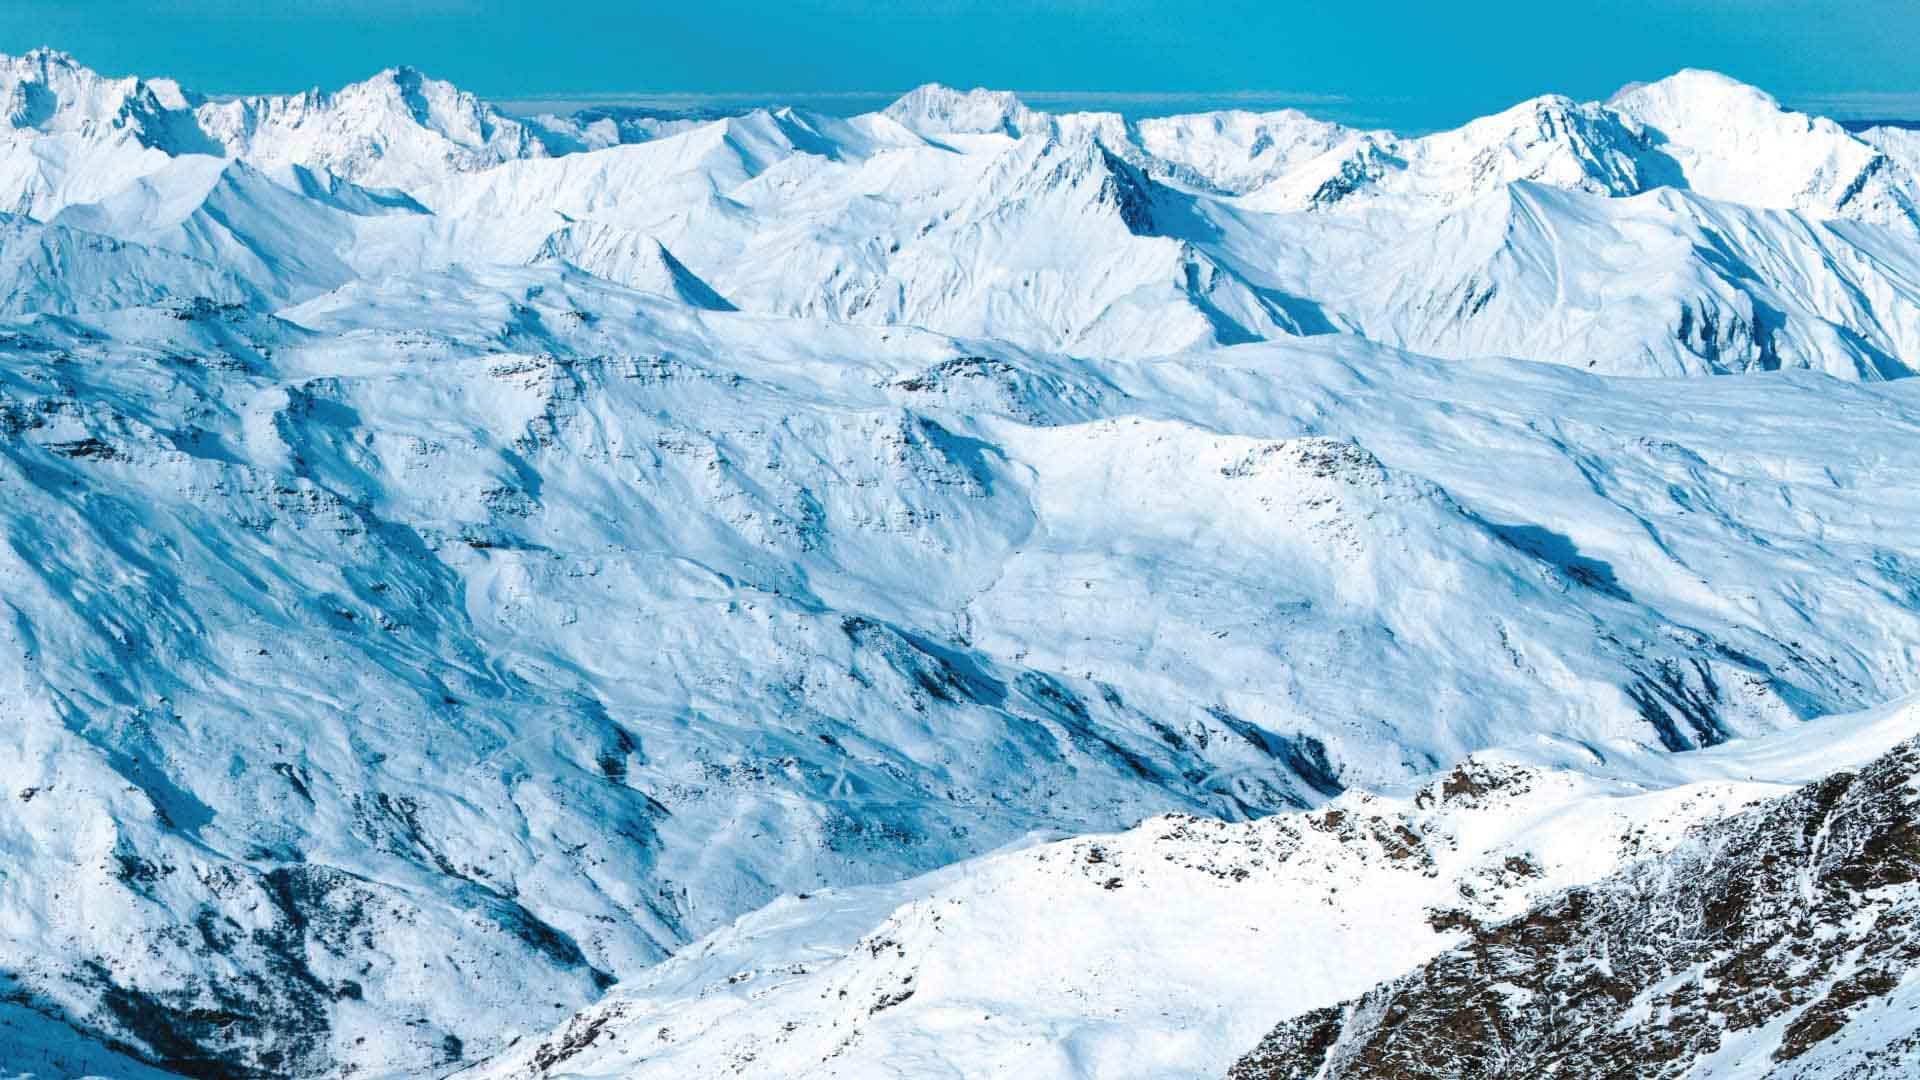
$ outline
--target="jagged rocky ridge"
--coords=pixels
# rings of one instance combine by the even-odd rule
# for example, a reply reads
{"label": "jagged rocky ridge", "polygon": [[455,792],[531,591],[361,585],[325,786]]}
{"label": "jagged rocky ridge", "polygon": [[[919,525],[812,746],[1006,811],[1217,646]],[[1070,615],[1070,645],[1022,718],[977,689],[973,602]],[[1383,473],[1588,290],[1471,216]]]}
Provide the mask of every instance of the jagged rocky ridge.
{"label": "jagged rocky ridge", "polygon": [[1463,945],[1353,1000],[1306,1013],[1281,1024],[1227,1073],[1234,1080],[1408,1076],[1471,1078],[1542,1075],[1573,1077],[1899,1077],[1920,1069],[1920,1022],[1916,1022],[1914,976],[1920,962],[1920,741],[1908,741],[1856,772],[1839,772],[1794,794],[1699,829],[1673,850],[1596,882],[1549,897],[1516,919],[1471,927]]}

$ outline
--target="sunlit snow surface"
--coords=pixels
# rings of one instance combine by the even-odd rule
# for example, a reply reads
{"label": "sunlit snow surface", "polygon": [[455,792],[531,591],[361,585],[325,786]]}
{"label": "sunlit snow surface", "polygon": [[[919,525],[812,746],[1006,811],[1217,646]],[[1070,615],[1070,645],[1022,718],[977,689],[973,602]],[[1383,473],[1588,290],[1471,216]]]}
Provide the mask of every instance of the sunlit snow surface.
{"label": "sunlit snow surface", "polygon": [[[1479,917],[1606,872],[1689,826],[1871,753],[1831,739],[1831,714],[1868,711],[1920,689],[1920,183],[1915,152],[1896,131],[1860,135],[1784,111],[1749,87],[1686,72],[1601,105],[1540,98],[1453,132],[1405,140],[1289,113],[1049,117],[1006,96],[923,87],[883,113],[843,119],[779,110],[713,122],[521,121],[410,70],[332,93],[208,102],[163,80],[105,79],[51,53],[0,60],[0,1073],[439,1076],[498,1054],[485,1073],[1216,1075],[1288,1012],[1333,1002],[1445,947],[1427,909],[1477,904]],[[1466,757],[1529,778],[1498,798],[1419,801]],[[1910,724],[1911,709],[1862,713],[1843,728],[1869,743]]]}
{"label": "sunlit snow surface", "polygon": [[1820,741],[1794,734],[1659,760],[1616,746],[1601,760],[1570,760],[1541,745],[1476,756],[1446,776],[1406,795],[1347,794],[1320,811],[1233,825],[1179,816],[1153,819],[1119,835],[1076,838],[988,857],[904,883],[786,898],[689,947],[538,1040],[530,1039],[463,1077],[504,1079],[542,1074],[603,1078],[765,1075],[941,1077],[1030,1075],[1108,1077],[1219,1076],[1277,1019],[1334,1003],[1402,972],[1459,940],[1453,919],[1511,917],[1539,897],[1672,847],[1686,829],[1842,768],[1856,767],[1920,731],[1920,709],[1911,704],[1834,720]]}

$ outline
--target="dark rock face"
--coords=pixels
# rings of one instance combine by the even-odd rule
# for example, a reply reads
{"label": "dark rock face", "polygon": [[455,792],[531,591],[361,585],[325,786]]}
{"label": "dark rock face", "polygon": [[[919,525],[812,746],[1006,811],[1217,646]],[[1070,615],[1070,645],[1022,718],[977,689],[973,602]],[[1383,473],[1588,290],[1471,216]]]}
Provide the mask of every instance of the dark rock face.
{"label": "dark rock face", "polygon": [[1841,773],[1700,831],[1674,851],[1548,899],[1517,920],[1472,928],[1465,944],[1353,1001],[1296,1016],[1279,1025],[1228,1073],[1233,1080],[1340,1080],[1344,1078],[1679,1077],[1709,1053],[1740,1077],[1888,1077],[1920,1075],[1920,1042],[1909,1001],[1894,1009],[1889,998],[1920,966],[1920,739],[1903,744],[1858,773]]}

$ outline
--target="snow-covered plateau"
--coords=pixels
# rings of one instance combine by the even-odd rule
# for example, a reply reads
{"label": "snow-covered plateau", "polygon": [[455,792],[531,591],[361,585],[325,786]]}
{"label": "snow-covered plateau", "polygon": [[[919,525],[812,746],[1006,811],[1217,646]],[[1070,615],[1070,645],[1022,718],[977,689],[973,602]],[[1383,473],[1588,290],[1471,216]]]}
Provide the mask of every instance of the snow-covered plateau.
{"label": "snow-covered plateau", "polygon": [[515,115],[408,68],[332,92],[213,100],[164,79],[108,78],[45,49],[0,63],[0,1078],[866,1077],[1901,1076],[1920,1071],[1920,825],[1920,196],[1920,142],[1900,128],[1849,130],[1716,74],[1691,70],[1588,104],[1549,95],[1435,135],[1353,130],[1290,111],[1145,118],[1036,112],[1010,94],[923,86],[877,114]]}

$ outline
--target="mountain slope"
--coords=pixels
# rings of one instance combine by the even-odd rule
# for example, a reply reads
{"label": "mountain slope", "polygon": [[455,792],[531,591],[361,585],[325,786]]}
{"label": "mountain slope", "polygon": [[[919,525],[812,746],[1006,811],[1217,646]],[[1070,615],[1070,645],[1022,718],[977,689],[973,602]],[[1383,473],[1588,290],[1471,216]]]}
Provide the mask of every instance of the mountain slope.
{"label": "mountain slope", "polygon": [[606,226],[568,225],[552,233],[530,261],[534,264],[559,263],[589,272],[626,287],[670,297],[690,306],[715,311],[735,310],[734,306],[688,270],[658,241],[643,235]]}
{"label": "mountain slope", "polygon": [[262,299],[243,276],[209,261],[58,224],[44,225],[22,218],[0,214],[0,282],[7,296],[0,309],[4,314],[68,314],[133,306],[159,305],[172,301],[240,305],[259,304]]}
{"label": "mountain slope", "polygon": [[[704,313],[559,266],[355,284],[271,318],[209,306],[31,323],[9,344],[11,699],[21,712],[0,782],[21,800],[8,908],[53,914],[77,890],[111,921],[37,916],[7,936],[0,959],[38,1008],[177,1068],[322,1074],[347,1067],[431,1071],[545,1024],[526,1000],[574,1010],[696,936],[783,894],[924,872],[1039,829],[1108,830],[1163,810],[1237,818],[1321,803],[1345,787],[1402,783],[1469,752],[1550,731],[1569,740],[1688,747],[1909,689],[1920,631],[1904,549],[1912,509],[1867,492],[1905,490],[1912,454],[1880,455],[1920,435],[1904,383],[1835,395],[1835,382],[1606,383],[1553,369],[1442,364],[1343,339],[1319,347],[1258,345],[1143,364],[1028,357],[930,335]],[[1701,450],[1635,439],[1682,401]],[[1881,441],[1835,453],[1865,423]],[[1756,426],[1755,400],[1795,422]]]}
{"label": "mountain slope", "polygon": [[243,162],[204,156],[178,158],[107,199],[65,208],[51,220],[196,257],[233,272],[279,303],[305,299],[353,281],[379,246],[380,233],[425,232],[424,211],[406,198],[383,198],[333,176],[324,179],[301,169],[273,178]]}
{"label": "mountain slope", "polygon": [[[1849,379],[1897,378],[1912,373],[1911,358],[1920,355],[1920,267],[1913,244],[1882,229],[1745,207],[1668,189],[1629,198],[1597,197],[1530,183],[1513,183],[1439,216],[1408,221],[1396,215],[1226,219],[1222,261],[1275,293],[1314,297],[1323,319],[1382,341],[1441,356],[1511,355],[1633,375],[1685,375],[1806,367]],[[1276,249],[1313,253],[1281,264],[1266,253]]]}
{"label": "mountain slope", "polygon": [[1314,812],[1233,825],[1184,817],[1152,819],[1125,833],[1042,844],[985,857],[900,885],[791,896],[704,939],[550,1031],[461,1076],[480,1078],[718,1076],[744,1071],[794,1077],[1027,1075],[1036,1077],[1219,1076],[1278,1015],[1312,1014],[1383,972],[1421,961],[1569,886],[1685,844],[1694,829],[1786,792],[1839,764],[1864,764],[1920,730],[1920,711],[1907,707],[1822,721],[1786,735],[1666,758],[1608,746],[1604,756],[1551,747],[1478,756],[1404,795],[1349,794]]}

